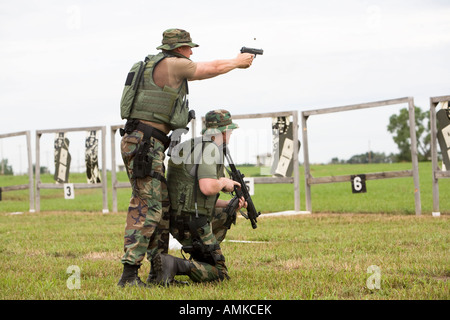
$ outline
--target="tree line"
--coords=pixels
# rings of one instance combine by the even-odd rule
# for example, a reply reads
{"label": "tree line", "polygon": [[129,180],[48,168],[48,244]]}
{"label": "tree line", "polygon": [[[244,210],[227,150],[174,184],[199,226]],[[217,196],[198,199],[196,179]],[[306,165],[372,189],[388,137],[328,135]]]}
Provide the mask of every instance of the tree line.
{"label": "tree line", "polygon": [[[381,163],[404,162],[411,162],[411,149],[410,128],[409,111],[407,107],[400,110],[399,114],[393,114],[389,119],[389,123],[386,129],[393,135],[393,139],[399,149],[399,153],[395,154],[388,154],[376,152],[367,152],[362,154],[354,155],[350,158],[346,160],[339,159],[335,157],[331,161],[332,164],[343,163],[355,164],[368,163]],[[415,124],[418,155],[418,161],[429,161],[431,158],[431,139],[430,114],[426,111],[422,111],[420,107],[415,106]]]}

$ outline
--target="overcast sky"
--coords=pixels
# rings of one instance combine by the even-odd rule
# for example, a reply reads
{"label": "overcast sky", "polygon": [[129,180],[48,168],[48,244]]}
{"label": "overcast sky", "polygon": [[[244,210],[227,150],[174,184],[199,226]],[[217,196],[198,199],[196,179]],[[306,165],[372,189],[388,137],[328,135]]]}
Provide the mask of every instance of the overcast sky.
{"label": "overcast sky", "polygon": [[[63,1],[33,0],[4,1],[0,3],[0,134],[28,130],[33,134],[33,163],[34,161],[34,130],[107,125],[121,124],[119,104],[126,75],[133,63],[157,51],[164,30],[173,27],[186,29],[200,46],[194,49],[193,61],[204,61],[234,57],[242,46],[262,48],[265,55],[258,56],[250,69],[233,71],[217,78],[190,83],[190,106],[195,109],[199,118],[211,109],[224,108],[235,114],[317,109],[411,96],[423,110],[429,110],[429,97],[450,94],[450,82],[448,74],[450,67],[450,0],[412,0],[378,1],[374,0],[306,1],[291,0],[165,1]],[[391,136],[385,132],[389,116],[407,105],[400,105],[369,110],[313,117],[308,120],[311,162],[327,162],[336,156],[342,159],[371,150],[377,152],[398,152]],[[242,150],[235,146],[235,162],[255,162],[256,154],[270,151],[270,120],[265,122],[240,121],[241,128],[234,135],[233,144],[247,146]],[[0,157],[14,159],[21,158],[21,168],[25,171],[24,139],[1,139]],[[52,163],[53,137],[49,137],[43,150],[41,165]],[[85,143],[74,136],[71,140],[74,155],[79,154],[83,162],[83,149]]]}

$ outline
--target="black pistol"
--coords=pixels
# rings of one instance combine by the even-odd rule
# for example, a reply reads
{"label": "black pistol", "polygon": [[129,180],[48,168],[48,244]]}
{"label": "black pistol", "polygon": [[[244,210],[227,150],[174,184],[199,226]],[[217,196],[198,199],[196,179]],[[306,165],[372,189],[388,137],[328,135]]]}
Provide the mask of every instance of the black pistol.
{"label": "black pistol", "polygon": [[242,47],[240,51],[242,53],[248,53],[256,55],[254,56],[259,55],[263,55],[263,49],[259,49],[244,47]]}

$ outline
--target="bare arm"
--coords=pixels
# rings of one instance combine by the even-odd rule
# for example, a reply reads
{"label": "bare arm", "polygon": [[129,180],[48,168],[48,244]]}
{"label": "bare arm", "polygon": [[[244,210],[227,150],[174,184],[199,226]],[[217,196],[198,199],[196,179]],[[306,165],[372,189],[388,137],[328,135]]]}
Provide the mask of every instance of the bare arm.
{"label": "bare arm", "polygon": [[228,201],[226,200],[218,199],[216,203],[216,208],[226,208],[229,202],[229,199]]}
{"label": "bare arm", "polygon": [[197,67],[195,72],[193,76],[188,79],[189,81],[196,80],[201,80],[211,78],[228,72],[237,68],[241,68],[244,69],[250,67],[254,58],[254,55],[247,53],[240,53],[236,58],[232,59],[220,60],[216,60],[208,62],[197,62]]}
{"label": "bare arm", "polygon": [[[216,203],[216,208],[226,208],[230,201],[231,200],[226,200],[218,199]],[[244,198],[245,197],[241,197],[239,200],[239,205],[237,209],[235,210],[238,210],[244,207],[245,208],[247,207],[247,203]]]}
{"label": "bare arm", "polygon": [[223,177],[219,179],[207,178],[203,178],[199,180],[199,187],[202,193],[207,196],[214,195],[220,192],[221,191],[230,192],[234,190],[234,186],[237,185],[235,186],[241,187],[239,183],[227,178]]}

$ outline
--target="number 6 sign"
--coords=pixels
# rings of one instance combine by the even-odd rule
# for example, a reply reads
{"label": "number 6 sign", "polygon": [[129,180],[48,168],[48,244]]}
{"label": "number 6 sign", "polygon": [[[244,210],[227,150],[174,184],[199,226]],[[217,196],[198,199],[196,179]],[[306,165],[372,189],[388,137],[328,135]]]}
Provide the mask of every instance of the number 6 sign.
{"label": "number 6 sign", "polygon": [[352,175],[351,177],[352,193],[365,193],[367,192],[366,187],[366,182],[365,184],[366,179],[366,175],[364,174],[361,174],[357,175]]}

